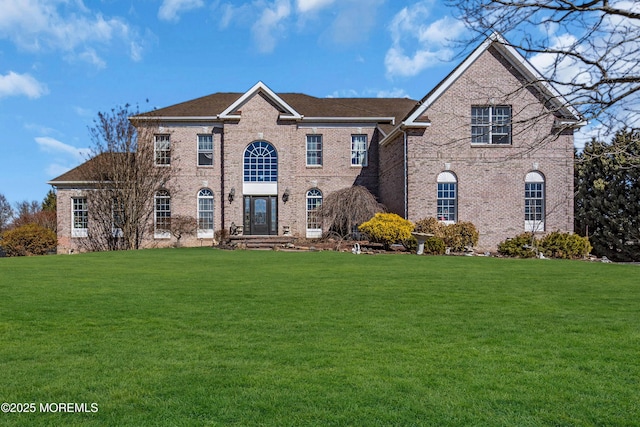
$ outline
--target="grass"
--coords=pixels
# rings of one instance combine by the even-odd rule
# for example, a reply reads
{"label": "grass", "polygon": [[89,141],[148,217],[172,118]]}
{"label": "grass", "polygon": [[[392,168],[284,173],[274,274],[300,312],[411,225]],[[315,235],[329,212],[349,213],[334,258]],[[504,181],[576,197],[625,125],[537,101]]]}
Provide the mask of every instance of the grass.
{"label": "grass", "polygon": [[231,252],[201,248],[0,259],[0,402],[45,403],[53,402],[98,403],[96,413],[40,413],[0,413],[0,425],[162,426],[286,426],[489,425],[493,426],[594,425],[640,425],[640,267],[550,260],[509,260],[471,257],[361,256],[338,253]]}

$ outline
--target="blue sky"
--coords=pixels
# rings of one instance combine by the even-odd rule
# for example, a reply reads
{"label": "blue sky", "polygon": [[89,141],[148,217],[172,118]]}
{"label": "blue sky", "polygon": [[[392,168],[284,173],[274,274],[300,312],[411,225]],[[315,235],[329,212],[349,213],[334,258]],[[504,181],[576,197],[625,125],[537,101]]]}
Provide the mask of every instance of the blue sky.
{"label": "blue sky", "polygon": [[449,41],[463,35],[463,26],[451,17],[453,13],[436,0],[410,1],[386,0],[129,0],[82,1],[78,0],[0,0],[0,148],[0,191],[12,204],[24,200],[42,200],[49,188],[46,182],[85,161],[90,143],[87,130],[98,113],[126,103],[137,105],[143,110],[166,106],[216,92],[244,92],[260,80],[277,92],[300,92],[319,97],[366,97],[391,96],[421,98],[456,65],[449,59],[461,50],[452,47]]}

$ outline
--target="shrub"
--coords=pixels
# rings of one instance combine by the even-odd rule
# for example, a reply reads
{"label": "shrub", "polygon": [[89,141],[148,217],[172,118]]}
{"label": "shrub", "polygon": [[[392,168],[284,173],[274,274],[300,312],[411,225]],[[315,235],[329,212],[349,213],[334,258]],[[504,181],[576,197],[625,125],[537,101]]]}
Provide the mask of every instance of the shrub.
{"label": "shrub", "polygon": [[512,257],[527,258],[531,258],[536,256],[535,248],[537,244],[537,240],[531,233],[527,232],[519,235],[513,238],[509,238],[504,241],[499,243],[498,248],[498,252],[502,255]]}
{"label": "shrub", "polygon": [[445,246],[450,248],[454,251],[462,251],[468,246],[475,246],[479,238],[479,233],[475,225],[470,222],[463,222],[447,225],[437,220],[436,218],[431,217],[420,220],[415,223],[415,230],[416,232],[433,234],[437,238],[441,239]]}
{"label": "shrub", "polygon": [[544,255],[555,258],[570,259],[579,259],[584,257],[590,253],[592,247],[587,237],[581,237],[575,234],[569,233],[562,233],[557,231],[551,233],[540,240],[539,245]]}
{"label": "shrub", "polygon": [[444,236],[443,240],[446,246],[451,248],[454,251],[463,251],[468,246],[473,247],[478,243],[479,234],[475,226],[470,222],[460,222],[445,226],[444,231]]}
{"label": "shrub", "polygon": [[431,255],[441,255],[445,254],[446,250],[445,244],[441,238],[435,237],[430,237],[425,240],[424,247],[424,253]]}
{"label": "shrub", "polygon": [[363,223],[358,227],[359,231],[367,234],[372,241],[382,243],[387,250],[391,244],[403,242],[411,238],[411,233],[414,227],[412,223],[396,214],[390,213],[376,213],[375,216],[368,221]]}
{"label": "shrub", "polygon": [[36,224],[27,224],[2,233],[2,245],[8,256],[19,256],[42,255],[55,250],[57,245],[57,238],[55,233],[51,230]]}

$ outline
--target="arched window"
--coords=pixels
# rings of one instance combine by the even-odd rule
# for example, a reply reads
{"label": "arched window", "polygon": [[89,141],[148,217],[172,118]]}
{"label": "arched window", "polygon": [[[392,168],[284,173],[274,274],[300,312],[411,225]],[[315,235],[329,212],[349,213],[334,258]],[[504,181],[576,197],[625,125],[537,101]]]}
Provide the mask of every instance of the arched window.
{"label": "arched window", "polygon": [[214,200],[213,193],[209,188],[204,188],[199,191],[197,196],[198,200],[198,229],[197,233],[199,238],[213,238],[214,226]]}
{"label": "arched window", "polygon": [[275,148],[269,143],[265,141],[257,141],[250,144],[246,149],[244,155],[244,182],[277,182],[278,174],[278,157]]}
{"label": "arched window", "polygon": [[318,238],[322,236],[321,221],[317,213],[317,209],[322,205],[323,196],[321,190],[314,188],[308,191],[306,195],[307,230],[306,231],[307,238]]}
{"label": "arched window", "polygon": [[447,223],[455,223],[457,220],[457,179],[455,174],[448,171],[446,171],[439,174],[437,178],[437,220]]}
{"label": "arched window", "polygon": [[171,216],[170,195],[168,191],[164,190],[156,191],[154,207],[155,213],[155,237],[164,238],[170,238],[171,220]]}
{"label": "arched window", "polygon": [[525,192],[524,196],[525,202],[525,231],[536,232],[545,230],[545,180],[543,175],[535,170],[527,174],[525,178]]}

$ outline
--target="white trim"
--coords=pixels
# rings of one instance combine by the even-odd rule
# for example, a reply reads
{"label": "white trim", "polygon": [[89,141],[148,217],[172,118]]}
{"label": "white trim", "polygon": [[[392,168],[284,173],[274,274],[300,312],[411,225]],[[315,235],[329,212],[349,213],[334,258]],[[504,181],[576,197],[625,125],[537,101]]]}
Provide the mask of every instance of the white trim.
{"label": "white trim", "polygon": [[243,182],[243,195],[278,195],[278,187],[277,182],[260,183],[252,182]]}
{"label": "white trim", "polygon": [[237,100],[228,107],[220,114],[217,117],[221,119],[239,119],[242,117],[238,115],[232,115],[233,112],[236,111],[257,93],[262,93],[287,112],[280,115],[280,119],[286,119],[299,120],[303,118],[303,116],[281,98],[261,81],[258,81],[255,85],[246,92]]}
{"label": "white trim", "polygon": [[[302,116],[301,121],[306,122],[328,123],[335,122],[356,123],[360,122],[365,123],[372,123],[376,124],[381,123],[390,123],[391,125],[395,125],[395,117],[310,117]],[[358,126],[354,124],[356,127]]]}
{"label": "white trim", "polygon": [[578,111],[573,107],[567,101],[533,66],[529,61],[502,36],[498,33],[494,32],[479,46],[443,81],[436,88],[428,97],[420,101],[420,106],[402,123],[407,126],[414,126],[424,124],[416,120],[464,74],[479,57],[493,45],[499,53],[521,73],[529,82],[535,84],[545,94],[549,101],[554,103],[560,110],[564,109],[572,118],[577,123],[583,123],[584,121]]}
{"label": "white trim", "polygon": [[525,232],[541,232],[545,231],[545,221],[535,221],[525,220],[524,223],[524,228]]}

